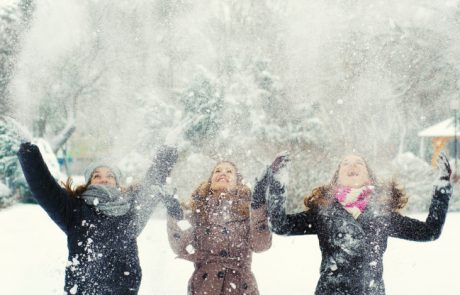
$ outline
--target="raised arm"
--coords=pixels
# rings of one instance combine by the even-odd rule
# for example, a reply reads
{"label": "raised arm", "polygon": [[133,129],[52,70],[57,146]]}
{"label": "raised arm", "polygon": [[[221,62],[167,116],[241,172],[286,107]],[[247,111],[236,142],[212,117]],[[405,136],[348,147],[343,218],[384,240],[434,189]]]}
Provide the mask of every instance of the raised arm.
{"label": "raised arm", "polygon": [[273,180],[270,186],[268,201],[268,213],[271,231],[280,235],[294,235],[317,234],[316,221],[316,214],[311,210],[293,214],[286,214],[285,209],[285,204],[286,200],[285,193],[286,191],[284,186],[282,186],[280,182]]}
{"label": "raised arm", "polygon": [[267,208],[269,225],[272,232],[282,235],[293,235],[316,234],[316,216],[312,211],[293,214],[286,214],[285,208],[286,196],[286,188],[277,178],[279,172],[285,168],[289,159],[287,153],[280,153],[275,159],[271,166],[267,168],[264,174],[256,184],[253,197],[253,207],[260,207],[266,204]]}
{"label": "raised arm", "polygon": [[438,167],[440,171],[440,176],[434,187],[434,190],[428,216],[425,222],[402,216],[397,213],[392,213],[390,224],[390,236],[415,241],[429,241],[437,239],[440,235],[445,221],[448,209],[448,205],[452,192],[452,187],[450,181],[451,171],[449,163],[444,154],[441,154],[438,160]]}
{"label": "raised arm", "polygon": [[53,220],[63,231],[67,233],[67,229],[76,200],[70,198],[66,191],[58,184],[49,171],[47,166],[43,159],[38,147],[35,145],[28,142],[21,144],[17,155],[27,182],[34,197],[37,201],[45,210]]}
{"label": "raised arm", "polygon": [[134,210],[135,217],[133,221],[136,223],[137,235],[141,232],[147,223],[154,209],[158,203],[168,197],[165,194],[163,187],[178,157],[177,150],[175,147],[163,146],[158,149],[156,156],[146,174],[143,184],[138,192],[134,202]]}
{"label": "raised arm", "polygon": [[145,177],[145,183],[149,185],[165,185],[166,180],[174,166],[177,160],[178,156],[177,148],[172,146],[164,145],[158,149],[156,156],[148,170]]}

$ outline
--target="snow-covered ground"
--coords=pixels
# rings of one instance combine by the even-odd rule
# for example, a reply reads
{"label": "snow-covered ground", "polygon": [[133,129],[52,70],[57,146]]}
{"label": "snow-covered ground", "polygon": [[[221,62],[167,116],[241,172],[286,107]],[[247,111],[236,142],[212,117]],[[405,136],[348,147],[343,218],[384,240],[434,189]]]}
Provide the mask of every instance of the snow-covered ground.
{"label": "snow-covered ground", "polygon": [[[34,294],[62,294],[64,269],[67,253],[65,236],[47,216],[41,208],[35,205],[17,205],[0,212],[0,293],[11,295]],[[422,294],[431,295],[436,294],[447,295],[460,294],[458,278],[460,261],[459,243],[460,213],[449,213],[443,234],[439,240],[428,243],[421,243],[390,239],[384,262],[385,271],[384,275],[388,295]],[[320,255],[316,236],[284,237],[275,236],[272,247],[269,251],[254,255],[253,269],[262,295],[297,294],[313,294],[318,275]],[[153,218],[139,239],[139,243],[143,277],[140,294],[186,294],[187,282],[193,268],[191,263],[175,258],[168,245],[164,220]],[[423,214],[415,217],[424,219]]]}

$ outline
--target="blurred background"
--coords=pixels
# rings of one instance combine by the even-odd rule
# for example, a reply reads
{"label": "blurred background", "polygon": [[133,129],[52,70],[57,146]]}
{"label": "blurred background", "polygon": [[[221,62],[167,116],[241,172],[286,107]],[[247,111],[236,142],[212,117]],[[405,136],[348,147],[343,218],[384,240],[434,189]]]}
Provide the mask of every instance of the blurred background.
{"label": "blurred background", "polygon": [[[381,181],[396,179],[408,191],[410,198],[407,210],[415,212],[427,210],[436,173],[431,161],[442,149],[457,167],[457,113],[460,96],[460,6],[458,0],[392,0],[384,1],[342,0],[311,1],[289,0],[128,0],[111,1],[107,0],[1,0],[0,8],[0,207],[4,208],[16,203],[31,201],[15,155],[21,138],[29,138],[39,145],[55,178],[63,181],[69,176],[81,182],[83,169],[94,159],[109,157],[116,159],[125,176],[125,185],[140,182],[155,153],[171,129],[186,122],[186,127],[179,140],[180,156],[169,182],[181,199],[187,199],[197,184],[208,177],[217,160],[228,159],[236,163],[249,185],[253,185],[255,179],[280,151],[288,150],[292,159],[289,169],[289,210],[301,211],[303,197],[315,187],[329,181],[341,158],[348,153],[358,153],[366,158]],[[450,210],[460,210],[457,189]]]}

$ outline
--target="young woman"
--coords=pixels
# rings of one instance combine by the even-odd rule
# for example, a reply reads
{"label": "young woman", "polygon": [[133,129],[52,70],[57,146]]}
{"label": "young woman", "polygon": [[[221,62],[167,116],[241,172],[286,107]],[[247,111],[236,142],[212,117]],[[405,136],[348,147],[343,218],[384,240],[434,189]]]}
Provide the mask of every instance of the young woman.
{"label": "young woman", "polygon": [[[319,280],[315,294],[350,294],[357,295],[361,294],[384,295],[385,291],[382,275],[383,271],[383,255],[386,249],[388,237],[392,237],[416,241],[430,241],[439,238],[444,223],[452,190],[450,183],[451,169],[445,156],[441,155],[437,163],[442,175],[436,183],[427,220],[423,222],[403,216],[398,212],[407,203],[407,197],[394,183],[386,184],[379,183],[363,158],[356,155],[348,155],[341,161],[329,184],[314,189],[311,195],[305,198],[306,211],[295,214],[286,214],[284,208],[286,188],[274,177],[270,177],[261,193],[253,196],[260,203],[265,203],[264,192],[268,191],[268,208],[271,231],[281,235],[299,235],[314,234],[318,236],[322,257]],[[284,166],[288,156],[278,156],[272,166],[272,170],[275,175]]]}
{"label": "young woman", "polygon": [[68,260],[65,272],[65,294],[111,294],[116,295],[137,294],[141,280],[141,271],[138,254],[137,237],[145,226],[157,200],[156,193],[161,191],[160,187],[164,182],[177,158],[177,151],[173,148],[165,147],[161,149],[148,172],[143,186],[124,190],[120,188],[121,173],[110,163],[97,163],[89,166],[85,172],[86,184],[73,189],[69,179],[64,188],[58,185],[50,173],[37,146],[30,143],[22,143],[18,152],[19,160],[33,196],[53,220],[67,236]]}
{"label": "young woman", "polygon": [[186,207],[192,211],[188,214],[189,228],[184,227],[185,220],[178,222],[178,218],[169,213],[168,222],[168,233],[170,244],[173,250],[179,257],[194,262],[195,270],[189,282],[188,289],[188,295],[205,295],[243,294],[252,295],[259,294],[255,278],[251,271],[252,252],[258,252],[266,250],[271,247],[271,234],[268,228],[266,210],[266,206],[251,206],[251,190],[242,183],[242,178],[233,162],[224,161],[216,164],[208,180],[199,185],[192,195],[190,202]]}

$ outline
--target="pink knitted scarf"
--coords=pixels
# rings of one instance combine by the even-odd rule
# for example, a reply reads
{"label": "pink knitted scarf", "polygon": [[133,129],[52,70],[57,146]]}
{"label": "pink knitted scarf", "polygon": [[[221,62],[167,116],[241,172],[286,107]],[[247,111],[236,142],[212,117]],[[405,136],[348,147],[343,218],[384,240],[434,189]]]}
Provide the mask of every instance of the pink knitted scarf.
{"label": "pink knitted scarf", "polygon": [[364,186],[360,188],[352,188],[344,186],[340,186],[336,189],[334,194],[339,203],[341,203],[348,212],[349,212],[356,218],[364,211],[370,199],[371,195],[374,190],[374,186]]}

